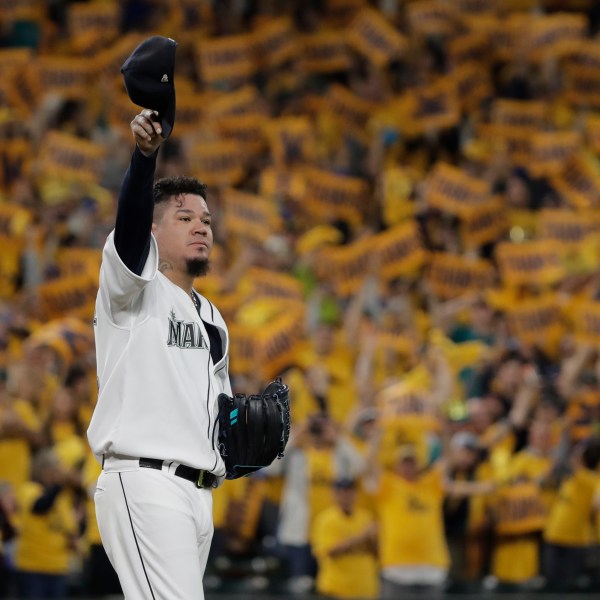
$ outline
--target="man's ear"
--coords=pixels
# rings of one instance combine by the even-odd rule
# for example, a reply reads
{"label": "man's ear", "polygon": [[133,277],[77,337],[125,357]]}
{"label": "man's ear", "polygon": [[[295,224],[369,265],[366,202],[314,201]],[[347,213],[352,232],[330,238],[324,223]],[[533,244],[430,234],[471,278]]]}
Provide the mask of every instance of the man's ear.
{"label": "man's ear", "polygon": [[157,226],[156,222],[153,221],[152,223],[151,230],[153,232],[155,232],[157,228]]}

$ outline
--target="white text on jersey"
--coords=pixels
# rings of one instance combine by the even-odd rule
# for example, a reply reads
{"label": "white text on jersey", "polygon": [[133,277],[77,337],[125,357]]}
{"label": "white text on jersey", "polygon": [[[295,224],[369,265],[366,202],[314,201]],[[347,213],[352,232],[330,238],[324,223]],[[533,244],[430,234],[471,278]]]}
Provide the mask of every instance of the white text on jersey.
{"label": "white text on jersey", "polygon": [[168,335],[167,344],[169,347],[173,346],[184,349],[209,349],[203,337],[199,324],[194,322],[188,322],[177,319],[173,309],[171,310],[168,321]]}

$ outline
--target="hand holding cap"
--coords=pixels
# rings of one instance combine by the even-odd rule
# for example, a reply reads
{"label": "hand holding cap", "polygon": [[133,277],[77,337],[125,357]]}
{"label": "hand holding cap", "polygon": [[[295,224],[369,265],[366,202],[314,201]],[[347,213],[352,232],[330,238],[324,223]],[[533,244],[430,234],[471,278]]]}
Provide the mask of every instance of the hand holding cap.
{"label": "hand holding cap", "polygon": [[152,36],[138,45],[123,64],[121,68],[127,93],[132,102],[138,106],[154,110],[158,113],[162,130],[163,139],[169,137],[174,126],[176,101],[174,81],[175,57],[177,42],[173,39],[161,36]]}

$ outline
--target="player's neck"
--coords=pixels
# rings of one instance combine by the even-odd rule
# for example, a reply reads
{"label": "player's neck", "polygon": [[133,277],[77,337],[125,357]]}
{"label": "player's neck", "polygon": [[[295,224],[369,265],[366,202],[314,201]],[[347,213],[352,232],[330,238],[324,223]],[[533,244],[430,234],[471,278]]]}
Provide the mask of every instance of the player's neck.
{"label": "player's neck", "polygon": [[167,263],[161,263],[159,266],[159,271],[173,283],[184,290],[186,294],[190,294],[193,288],[194,277],[185,272],[177,270]]}

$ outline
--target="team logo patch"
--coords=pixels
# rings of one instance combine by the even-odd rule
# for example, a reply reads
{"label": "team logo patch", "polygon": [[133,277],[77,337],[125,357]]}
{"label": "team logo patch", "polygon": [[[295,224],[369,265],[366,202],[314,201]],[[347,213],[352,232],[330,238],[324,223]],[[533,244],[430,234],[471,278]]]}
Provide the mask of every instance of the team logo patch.
{"label": "team logo patch", "polygon": [[195,322],[189,322],[177,319],[174,311],[172,308],[168,320],[168,332],[167,345],[170,347],[177,347],[183,349],[209,349],[203,337],[199,324]]}

